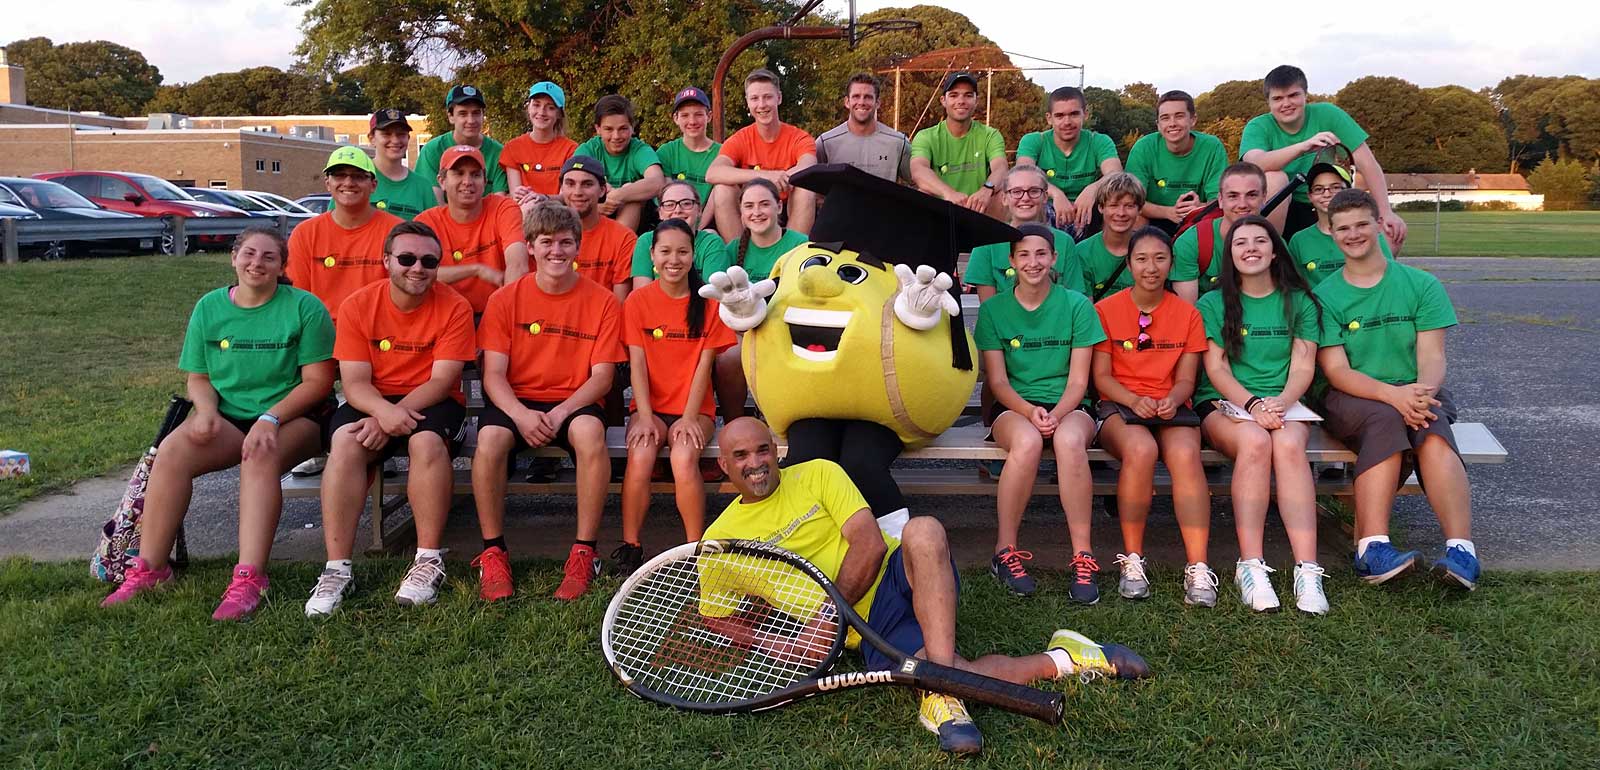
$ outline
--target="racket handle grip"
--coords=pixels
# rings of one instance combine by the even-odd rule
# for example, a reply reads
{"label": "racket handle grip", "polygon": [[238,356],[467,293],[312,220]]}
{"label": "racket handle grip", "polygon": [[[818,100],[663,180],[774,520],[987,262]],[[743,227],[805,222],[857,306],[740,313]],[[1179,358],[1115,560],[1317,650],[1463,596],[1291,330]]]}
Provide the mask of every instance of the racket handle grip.
{"label": "racket handle grip", "polygon": [[971,672],[921,660],[913,677],[917,687],[996,707],[1054,725],[1060,724],[1065,703],[1062,695],[1023,685],[1019,685]]}

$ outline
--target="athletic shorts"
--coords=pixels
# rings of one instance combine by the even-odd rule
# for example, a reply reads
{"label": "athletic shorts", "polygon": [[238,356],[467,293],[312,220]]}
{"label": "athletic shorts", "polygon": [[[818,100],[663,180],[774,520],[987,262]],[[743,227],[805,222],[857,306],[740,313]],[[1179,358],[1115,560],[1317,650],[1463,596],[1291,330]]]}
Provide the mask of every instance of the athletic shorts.
{"label": "athletic shorts", "polygon": [[[1118,403],[1108,400],[1102,400],[1097,403],[1096,414],[1101,424],[1111,416],[1121,414]],[[1203,415],[1199,413],[1199,407],[1192,408],[1186,405],[1181,405],[1177,408],[1174,418],[1176,420],[1184,418],[1187,414],[1193,414],[1203,421]],[[1144,426],[1142,427],[1157,428],[1164,427],[1161,425]],[[1187,426],[1173,426],[1177,427],[1189,427]]]}
{"label": "athletic shorts", "polygon": [[1294,234],[1307,227],[1317,225],[1317,215],[1315,209],[1310,203],[1292,199],[1283,205],[1287,206],[1284,230],[1282,237],[1286,243]]}
{"label": "athletic shorts", "polygon": [[[1049,410],[1054,410],[1060,402],[1049,402],[1035,401],[1031,399],[1025,399],[1029,404]],[[1088,407],[1080,403],[1073,411],[1081,411],[1090,417],[1098,428],[1100,420]],[[1012,410],[1001,408],[992,418],[986,421],[986,426],[991,427],[1001,414]],[[991,442],[995,440],[992,428],[983,440]]]}
{"label": "athletic shorts", "polygon": [[[510,431],[514,439],[513,455],[532,446],[524,439],[511,417],[492,403],[486,403],[478,417],[478,427],[480,434],[484,428],[492,426],[502,427]],[[591,415],[605,424],[605,414],[598,404],[589,404],[571,413],[559,427],[550,445],[559,447],[570,455],[575,456],[574,450],[569,440],[569,431],[572,421],[581,415]],[[559,405],[559,402],[543,402],[519,399],[520,403],[527,408],[541,412],[547,412]]]}
{"label": "athletic shorts", "polygon": [[[903,560],[903,549],[897,547],[887,558],[886,566],[869,611],[867,625],[881,636],[892,646],[909,655],[913,655],[924,646],[923,631],[915,614],[911,588]],[[860,648],[867,670],[883,670],[891,668],[894,662],[870,644],[863,642]],[[960,586],[960,577],[952,558],[950,567],[958,594]]]}
{"label": "athletic shorts", "polygon": [[[326,401],[314,407],[305,414],[295,419],[308,419],[318,426],[320,432],[324,438],[323,449],[327,447],[326,438],[327,432],[326,428],[330,418],[334,413],[337,402],[330,396]],[[234,418],[222,413],[222,418],[247,436],[259,418]]]}
{"label": "athletic shorts", "polygon": [[1208,399],[1194,403],[1193,409],[1199,419],[1203,423],[1207,417],[1218,409],[1214,400]]}
{"label": "athletic shorts", "polygon": [[[431,406],[418,410],[423,416],[414,432],[431,432],[440,435],[444,439],[448,453],[453,457],[463,437],[466,414],[465,407],[451,398],[447,398]],[[369,416],[355,408],[347,402],[334,411],[325,433],[325,445],[331,446],[331,436],[342,428]],[[379,454],[379,460],[385,460],[409,452],[408,437],[391,437]],[[391,403],[397,403],[403,396],[384,396]]]}
{"label": "athletic shorts", "polygon": [[[1439,435],[1459,456],[1459,450],[1451,426],[1458,414],[1448,390],[1441,388],[1435,397],[1441,404],[1431,410],[1441,418],[1419,431],[1407,426],[1396,409],[1386,403],[1352,396],[1331,388],[1323,398],[1324,428],[1358,453],[1353,473],[1357,476],[1396,454],[1420,447],[1428,435]],[[1401,473],[1402,482],[1409,474]]]}

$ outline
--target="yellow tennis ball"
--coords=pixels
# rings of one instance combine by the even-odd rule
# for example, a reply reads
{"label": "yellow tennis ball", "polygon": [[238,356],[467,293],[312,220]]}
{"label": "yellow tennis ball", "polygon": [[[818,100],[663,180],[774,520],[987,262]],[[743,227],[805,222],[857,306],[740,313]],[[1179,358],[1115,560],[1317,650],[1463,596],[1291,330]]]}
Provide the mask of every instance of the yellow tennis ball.
{"label": "yellow tennis ball", "polygon": [[1126,350],[1133,350],[1136,344],[1131,340],[1123,340],[1122,347]]}
{"label": "yellow tennis ball", "polygon": [[540,323],[535,322],[528,325],[528,329],[530,333],[536,335],[541,333],[542,327]]}
{"label": "yellow tennis ball", "polygon": [[653,338],[659,340],[664,338],[665,334],[664,329],[660,328],[656,328],[652,330],[651,334]]}
{"label": "yellow tennis ball", "polygon": [[1021,347],[1021,340],[1017,338],[1014,338],[1009,341],[1010,346],[1015,349]]}
{"label": "yellow tennis ball", "polygon": [[676,179],[681,180],[686,180],[686,173],[680,172],[676,174]]}
{"label": "yellow tennis ball", "polygon": [[224,339],[219,341],[219,348],[223,350],[228,350],[231,346],[230,340]]}
{"label": "yellow tennis ball", "polygon": [[1097,290],[1100,290],[1104,288],[1105,284],[1103,282],[1101,283],[1096,283],[1094,288]]}
{"label": "yellow tennis ball", "polygon": [[1353,331],[1359,329],[1361,325],[1359,321],[1352,321],[1348,323],[1347,328]]}
{"label": "yellow tennis ball", "polygon": [[387,201],[380,201],[375,205],[379,209],[387,209]]}
{"label": "yellow tennis ball", "polygon": [[530,165],[526,163],[520,165],[522,165],[522,170],[525,172],[530,170]]}
{"label": "yellow tennis ball", "polygon": [[1056,173],[1054,169],[1050,169],[1046,171],[1046,176],[1052,178],[1056,176]]}
{"label": "yellow tennis ball", "polygon": [[392,344],[390,340],[385,339],[380,341],[378,345],[379,350],[387,352],[393,348]]}
{"label": "yellow tennis ball", "polygon": [[326,268],[330,268],[334,267],[336,263],[336,259],[332,256],[327,256],[323,261],[323,263]]}
{"label": "yellow tennis ball", "polygon": [[1167,181],[1164,179],[1159,179],[1156,183],[1158,187],[1165,188],[1167,185]]}
{"label": "yellow tennis ball", "polygon": [[1316,261],[1306,262],[1306,269],[1313,271],[1317,269],[1317,265]]}
{"label": "yellow tennis ball", "polygon": [[1240,337],[1244,337],[1249,335],[1249,328],[1241,328],[1240,333]]}
{"label": "yellow tennis ball", "polygon": [[1013,268],[1007,268],[1005,271],[1005,276],[1009,278],[1013,278],[1016,274],[1016,270]]}
{"label": "yellow tennis ball", "polygon": [[452,254],[453,260],[459,262],[464,258],[462,251],[458,250],[454,250]]}

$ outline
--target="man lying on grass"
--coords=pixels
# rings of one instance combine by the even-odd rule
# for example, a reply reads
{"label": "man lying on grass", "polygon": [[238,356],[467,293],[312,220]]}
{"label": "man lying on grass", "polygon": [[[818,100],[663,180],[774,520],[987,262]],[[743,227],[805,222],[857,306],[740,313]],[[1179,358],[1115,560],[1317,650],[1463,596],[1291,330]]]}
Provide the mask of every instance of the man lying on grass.
{"label": "man lying on grass", "polygon": [[[988,655],[969,661],[955,654],[955,614],[959,584],[943,526],[933,517],[915,517],[906,524],[898,540],[882,532],[861,494],[839,466],[828,460],[815,460],[779,469],[776,439],[766,425],[753,417],[740,417],[725,426],[719,437],[721,466],[740,494],[704,533],[707,539],[759,539],[795,553],[820,567],[873,629],[895,646],[930,661],[1021,684],[1082,673],[1132,679],[1150,675],[1143,658],[1118,644],[1100,645],[1070,630],[1057,630],[1044,653],[1020,657]],[[959,698],[926,692],[921,698],[920,722],[938,736],[942,750],[965,754],[982,750],[982,737]],[[869,645],[860,648],[868,670],[886,669],[891,661]]]}

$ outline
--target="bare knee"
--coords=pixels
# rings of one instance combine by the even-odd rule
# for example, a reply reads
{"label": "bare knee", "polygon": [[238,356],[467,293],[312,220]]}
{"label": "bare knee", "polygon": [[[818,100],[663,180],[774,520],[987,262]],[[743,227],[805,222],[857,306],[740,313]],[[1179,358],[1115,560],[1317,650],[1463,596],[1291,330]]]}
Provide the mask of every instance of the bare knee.
{"label": "bare knee", "polygon": [[1129,436],[1122,446],[1122,455],[1119,459],[1125,465],[1130,465],[1140,467],[1153,467],[1160,453],[1158,445],[1153,437],[1146,434],[1144,435]]}
{"label": "bare knee", "polygon": [[1237,453],[1236,463],[1242,464],[1263,465],[1274,455],[1274,439],[1266,430],[1250,427],[1238,432]]}
{"label": "bare knee", "polygon": [[407,438],[407,449],[410,462],[414,465],[428,465],[449,462],[449,456],[448,449],[442,436],[431,431],[417,431]]}
{"label": "bare knee", "polygon": [[568,440],[573,448],[574,453],[580,460],[603,456],[606,452],[604,423],[592,415],[585,414],[573,419],[569,424],[567,430]]}
{"label": "bare knee", "polygon": [[948,543],[945,529],[938,519],[930,516],[918,516],[910,519],[903,528],[901,535],[902,548],[907,548],[920,555],[948,554]]}
{"label": "bare knee", "polygon": [[1007,460],[1014,460],[1024,463],[1038,464],[1042,455],[1043,440],[1039,433],[1034,430],[1018,430],[1009,443],[1007,450]]}
{"label": "bare knee", "polygon": [[514,437],[510,430],[499,426],[487,426],[479,428],[473,462],[496,460],[500,459],[508,455],[514,442]]}

